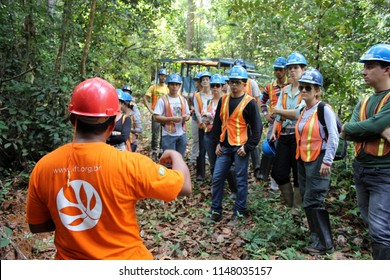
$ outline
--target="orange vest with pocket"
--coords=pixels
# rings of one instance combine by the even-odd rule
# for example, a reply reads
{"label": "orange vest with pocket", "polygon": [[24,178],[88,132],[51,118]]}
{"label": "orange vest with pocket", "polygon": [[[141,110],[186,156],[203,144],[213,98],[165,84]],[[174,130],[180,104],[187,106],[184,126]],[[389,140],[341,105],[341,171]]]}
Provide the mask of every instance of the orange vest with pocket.
{"label": "orange vest with pocket", "polygon": [[310,117],[303,127],[302,134],[300,134],[298,129],[298,125],[303,115],[303,111],[296,124],[295,131],[297,147],[296,148],[296,157],[297,161],[300,157],[304,162],[311,162],[317,159],[320,154],[322,146],[323,139],[320,133],[320,124],[318,118],[317,107],[314,112]]}
{"label": "orange vest with pocket", "polygon": [[[162,98],[164,102],[165,106],[166,117],[173,117],[172,111],[167,95],[166,95],[162,97]],[[174,122],[168,122],[164,124],[164,127],[167,132],[172,133],[176,132],[176,127]],[[181,115],[184,116],[185,114],[185,103],[184,98],[180,95],[177,96],[179,97],[181,104]],[[184,131],[186,131],[186,122],[183,120],[182,124],[183,130]]]}
{"label": "orange vest with pocket", "polygon": [[227,132],[228,134],[228,141],[230,145],[235,146],[241,146],[247,142],[248,138],[247,124],[243,116],[243,112],[246,106],[254,98],[246,94],[245,94],[241,101],[232,113],[229,116],[229,103],[230,97],[229,93],[222,96],[220,116],[222,123],[222,132],[220,136],[220,142],[224,142]]}
{"label": "orange vest with pocket", "polygon": [[[369,155],[381,157],[387,155],[390,151],[390,143],[382,137],[378,139],[365,141],[366,142],[355,142],[355,157],[360,153],[363,148],[365,153]],[[359,113],[360,121],[367,120],[367,108],[369,97],[367,96],[361,101]],[[377,106],[374,111],[374,115],[378,113],[390,98],[390,92],[383,97],[381,101]]]}

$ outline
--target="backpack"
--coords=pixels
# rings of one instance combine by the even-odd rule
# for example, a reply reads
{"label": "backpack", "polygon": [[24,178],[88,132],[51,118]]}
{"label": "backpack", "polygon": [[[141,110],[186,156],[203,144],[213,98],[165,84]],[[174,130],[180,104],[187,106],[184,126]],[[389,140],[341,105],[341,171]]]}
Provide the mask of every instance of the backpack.
{"label": "backpack", "polygon": [[[337,150],[334,157],[334,161],[342,160],[346,157],[347,149],[347,142],[346,140],[339,137],[339,141]],[[325,132],[325,140],[327,140],[329,134],[326,125],[324,115],[324,107],[326,103],[322,101],[318,104],[317,114],[318,112],[318,117],[319,121],[323,127]],[[336,115],[337,129],[339,133],[341,133],[342,125],[342,123]]]}

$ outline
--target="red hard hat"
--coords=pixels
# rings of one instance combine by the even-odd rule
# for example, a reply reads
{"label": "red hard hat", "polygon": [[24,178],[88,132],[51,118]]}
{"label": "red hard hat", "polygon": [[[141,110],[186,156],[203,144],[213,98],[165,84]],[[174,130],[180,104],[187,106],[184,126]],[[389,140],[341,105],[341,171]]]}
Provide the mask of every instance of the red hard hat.
{"label": "red hard hat", "polygon": [[120,110],[117,92],[113,86],[108,82],[100,78],[92,78],[84,81],[77,85],[73,91],[71,100],[69,106],[68,111],[71,113],[82,116],[97,117],[104,117],[113,116],[119,114]]}

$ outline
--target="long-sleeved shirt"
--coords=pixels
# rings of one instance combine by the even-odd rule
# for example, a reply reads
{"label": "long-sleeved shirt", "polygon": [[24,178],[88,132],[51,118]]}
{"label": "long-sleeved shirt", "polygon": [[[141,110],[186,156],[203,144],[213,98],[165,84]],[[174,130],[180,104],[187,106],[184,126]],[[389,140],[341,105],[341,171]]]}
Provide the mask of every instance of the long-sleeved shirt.
{"label": "long-sleeved shirt", "polygon": [[[374,110],[382,99],[389,91],[389,90],[378,93],[372,94],[369,98],[367,105],[367,119],[360,122],[359,110],[360,112],[361,101],[355,107],[350,122],[344,125],[344,131],[345,131],[347,140],[358,142],[363,142],[369,139],[375,139],[379,138],[382,131],[390,126],[390,99],[386,102],[380,111],[374,115]],[[390,168],[390,153],[384,156],[380,157],[368,155],[362,150],[356,158],[362,167],[367,167]]]}
{"label": "long-sleeved shirt", "polygon": [[[256,101],[253,98],[246,106],[243,111],[243,116],[245,121],[248,125],[248,141],[244,144],[244,148],[246,153],[253,151],[258,144],[260,140],[263,127],[258,108]],[[220,136],[222,132],[222,121],[220,117],[220,112],[221,108],[222,98],[221,98],[218,103],[215,115],[213,127],[212,132],[212,138],[216,143],[220,142]],[[231,115],[234,111],[245,95],[235,98],[231,96],[229,99],[229,115]],[[227,147],[231,146],[228,141],[228,135],[226,135],[224,142],[220,144]]]}
{"label": "long-sleeved shirt", "polygon": [[[330,106],[324,106],[324,116],[325,124],[327,128],[328,132],[328,138],[326,142],[325,139],[326,138],[324,129],[320,122],[320,134],[323,140],[322,144],[322,150],[326,150],[323,160],[323,162],[329,165],[332,165],[333,159],[335,155],[338,145],[339,134],[337,129],[336,116]],[[302,117],[299,123],[297,123],[299,132],[301,133],[305,124],[311,117],[318,106],[319,102],[317,104],[308,110],[304,110]]]}
{"label": "long-sleeved shirt", "polygon": [[[292,97],[292,85],[288,85],[290,86],[286,87],[285,91],[288,95],[288,97],[286,103],[286,108],[283,108],[282,104],[283,94],[285,93],[280,93],[276,107],[289,110],[293,109],[297,111],[296,114],[296,119],[294,120],[287,119],[283,121],[282,126],[283,128],[287,127],[294,128],[301,111],[306,105],[305,101],[302,99],[300,103],[298,103],[299,95],[300,97],[300,93],[299,91],[295,93],[294,97]],[[281,118],[278,114],[275,119],[276,121],[281,122]]]}
{"label": "long-sleeved shirt", "polygon": [[[275,106],[277,102],[279,96],[282,89],[283,88],[288,85],[288,80],[285,76],[285,80],[283,85],[278,85],[276,80],[267,85],[264,90],[262,95],[261,102],[261,109],[263,113],[268,113],[267,102],[270,101],[270,107]],[[274,100],[270,100],[270,95],[271,89],[274,93],[272,97],[275,101]]]}

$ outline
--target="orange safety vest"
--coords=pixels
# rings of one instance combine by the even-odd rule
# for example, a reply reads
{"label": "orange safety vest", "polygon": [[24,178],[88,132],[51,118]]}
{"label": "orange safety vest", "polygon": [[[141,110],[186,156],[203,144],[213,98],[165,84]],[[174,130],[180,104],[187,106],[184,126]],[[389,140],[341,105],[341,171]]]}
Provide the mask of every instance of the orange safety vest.
{"label": "orange safety vest", "polygon": [[296,157],[297,161],[300,157],[304,162],[311,162],[317,159],[321,151],[323,138],[321,137],[320,130],[320,126],[317,112],[318,106],[314,112],[308,120],[303,127],[302,134],[299,133],[298,125],[303,115],[303,111],[296,124],[295,129],[296,141],[297,145],[296,150]]}
{"label": "orange safety vest", "polygon": [[245,86],[244,90],[249,96],[253,97],[251,84],[250,81],[252,79],[248,79],[246,84],[246,88]]}
{"label": "orange safety vest", "polygon": [[[213,124],[212,124],[209,122],[207,123],[206,124],[205,132],[210,132],[212,130]],[[211,113],[213,112],[212,99],[211,99],[207,107],[207,112]]]}
{"label": "orange safety vest", "polygon": [[[171,117],[173,116],[169,101],[167,95],[166,95],[162,97],[162,98],[164,102],[165,106],[166,117]],[[176,132],[175,122],[168,122],[166,123],[165,123],[163,127],[167,132],[172,133]],[[184,98],[180,95],[177,96],[179,97],[181,104],[181,114],[182,116],[185,115],[185,103]],[[183,130],[184,131],[186,131],[186,122],[183,120],[182,124]]]}
{"label": "orange safety vest", "polygon": [[[194,92],[194,98],[196,98],[198,103],[199,112],[202,113],[203,108],[203,104],[200,94],[200,92],[196,92],[195,94]],[[201,124],[200,120],[197,120],[198,128],[201,128]]]}
{"label": "orange safety vest", "polygon": [[[285,91],[285,90],[287,86],[283,88],[281,92],[282,96],[282,107],[285,111],[287,108],[287,99],[288,95]],[[276,122],[276,137],[279,138],[282,128],[282,122]],[[301,93],[298,97],[298,101],[297,104],[300,104],[302,99]]]}
{"label": "orange safety vest", "polygon": [[243,116],[243,111],[248,103],[254,98],[246,94],[238,105],[235,109],[231,115],[229,115],[229,105],[230,95],[226,94],[222,96],[220,116],[222,123],[222,132],[220,136],[220,142],[223,142],[225,139],[226,133],[228,133],[228,141],[230,145],[235,146],[240,146],[246,143],[248,139],[247,124]]}
{"label": "orange safety vest", "polygon": [[[278,100],[278,96],[277,93],[281,90],[275,91],[274,86],[275,83],[277,86],[277,80],[275,80],[275,81],[267,85],[266,87],[269,97],[270,104],[269,106],[270,110],[270,114],[274,113],[273,112],[273,109],[276,105]],[[285,79],[284,86],[285,88],[288,84],[287,80],[288,81],[287,77]]]}
{"label": "orange safety vest", "polygon": [[[369,155],[381,157],[387,155],[390,151],[390,143],[386,140],[381,137],[378,139],[365,141],[363,142],[355,142],[355,157],[360,153],[363,148],[365,153]],[[360,121],[367,120],[367,107],[369,98],[367,95],[361,102],[359,113]],[[390,97],[390,92],[383,97],[381,101],[377,106],[374,111],[374,115],[378,113],[389,99]]]}

